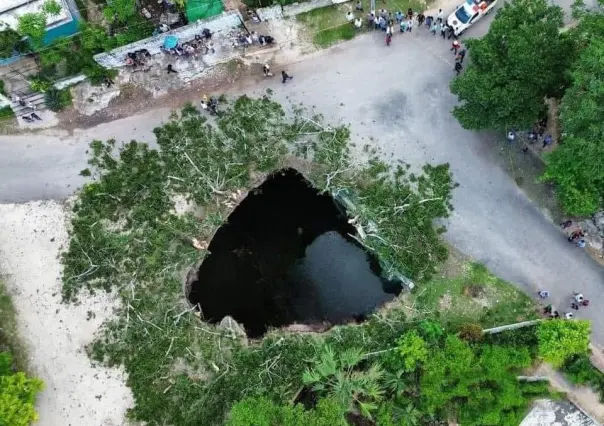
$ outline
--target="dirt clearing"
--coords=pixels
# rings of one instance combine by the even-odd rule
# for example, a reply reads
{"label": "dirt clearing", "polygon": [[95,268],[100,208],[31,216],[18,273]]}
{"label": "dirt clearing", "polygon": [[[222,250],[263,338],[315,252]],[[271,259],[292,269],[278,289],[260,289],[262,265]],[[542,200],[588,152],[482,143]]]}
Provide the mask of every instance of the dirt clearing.
{"label": "dirt clearing", "polygon": [[94,296],[81,295],[78,304],[70,305],[61,304],[61,289],[59,253],[61,248],[67,241],[66,218],[63,206],[54,202],[32,202],[34,203],[0,205],[0,273],[4,278],[17,312],[18,329],[28,352],[30,372],[41,378],[46,385],[38,400],[39,425],[45,426],[88,424],[92,425],[115,426],[124,424],[125,411],[134,404],[122,371],[92,365],[85,350],[85,346],[92,341],[95,333],[104,320],[109,316],[115,303],[114,299],[105,294]]}

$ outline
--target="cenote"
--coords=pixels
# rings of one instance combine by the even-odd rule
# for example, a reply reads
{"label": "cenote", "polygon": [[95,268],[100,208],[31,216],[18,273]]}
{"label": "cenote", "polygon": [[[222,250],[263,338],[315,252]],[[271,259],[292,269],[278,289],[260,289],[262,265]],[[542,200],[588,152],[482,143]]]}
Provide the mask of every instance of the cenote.
{"label": "cenote", "polygon": [[258,187],[252,190],[217,231],[208,248],[209,252],[190,282],[188,298],[190,303],[199,306],[205,321],[217,322],[228,315],[243,324],[249,337],[260,337],[271,327],[283,327],[294,323],[311,324],[334,324],[360,319],[401,291],[400,284],[382,279],[379,261],[350,236],[357,232],[348,222],[345,210],[328,194],[321,194],[295,169],[283,169],[271,175]]}

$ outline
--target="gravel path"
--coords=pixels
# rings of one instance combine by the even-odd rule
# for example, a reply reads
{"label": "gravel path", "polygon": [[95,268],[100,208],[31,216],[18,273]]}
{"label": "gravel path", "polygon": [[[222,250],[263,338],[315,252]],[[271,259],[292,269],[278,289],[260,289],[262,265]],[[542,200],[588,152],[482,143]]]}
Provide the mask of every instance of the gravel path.
{"label": "gravel path", "polygon": [[63,206],[53,201],[17,204],[0,205],[0,269],[5,275],[7,285],[18,313],[19,332],[28,348],[31,371],[44,381],[46,387],[38,399],[38,411],[41,419],[35,424],[40,426],[77,425],[114,426],[122,424],[127,409],[133,405],[130,389],[125,386],[123,374],[119,370],[92,366],[84,347],[93,341],[95,331],[109,315],[115,304],[113,299],[104,294],[93,297],[82,296],[77,304],[61,304],[61,290],[59,254],[60,247],[67,242],[66,221]]}

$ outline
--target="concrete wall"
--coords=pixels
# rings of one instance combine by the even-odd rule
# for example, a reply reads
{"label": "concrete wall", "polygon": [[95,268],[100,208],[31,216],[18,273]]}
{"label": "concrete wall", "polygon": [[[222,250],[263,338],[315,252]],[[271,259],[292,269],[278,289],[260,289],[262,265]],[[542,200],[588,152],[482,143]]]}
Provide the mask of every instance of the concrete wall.
{"label": "concrete wall", "polygon": [[295,3],[285,6],[277,5],[255,10],[262,21],[276,19],[281,19],[284,17],[292,17],[302,13],[316,9],[344,3],[352,1],[350,0],[312,0],[307,2]]}
{"label": "concrete wall", "polygon": [[124,46],[115,49],[109,52],[99,54],[94,56],[95,61],[105,68],[117,68],[125,66],[125,60],[127,53],[142,49],[146,49],[153,55],[157,54],[161,52],[160,48],[163,44],[164,40],[167,35],[172,35],[176,36],[182,41],[188,41],[194,39],[195,34],[200,34],[204,28],[208,28],[212,33],[231,30],[241,25],[241,16],[239,11],[230,11],[205,20],[200,20],[192,24],[152,37]]}

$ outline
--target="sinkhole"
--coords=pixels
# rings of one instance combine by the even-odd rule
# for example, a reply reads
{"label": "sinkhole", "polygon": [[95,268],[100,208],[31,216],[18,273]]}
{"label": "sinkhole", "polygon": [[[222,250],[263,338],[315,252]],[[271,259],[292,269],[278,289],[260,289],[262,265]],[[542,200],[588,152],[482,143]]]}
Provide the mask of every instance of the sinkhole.
{"label": "sinkhole", "polygon": [[369,313],[399,293],[401,289],[400,284],[382,279],[379,261],[350,236],[357,234],[354,226],[350,225],[344,208],[328,194],[322,194],[295,169],[287,168],[273,173],[258,187],[251,191],[230,215],[226,223],[217,230],[208,248],[209,253],[202,262],[196,274],[192,271],[187,288],[189,303],[200,306],[203,320],[215,323],[228,315],[244,326],[248,337],[261,337],[270,327],[281,327],[293,324],[336,324],[353,320],[360,321]]}

